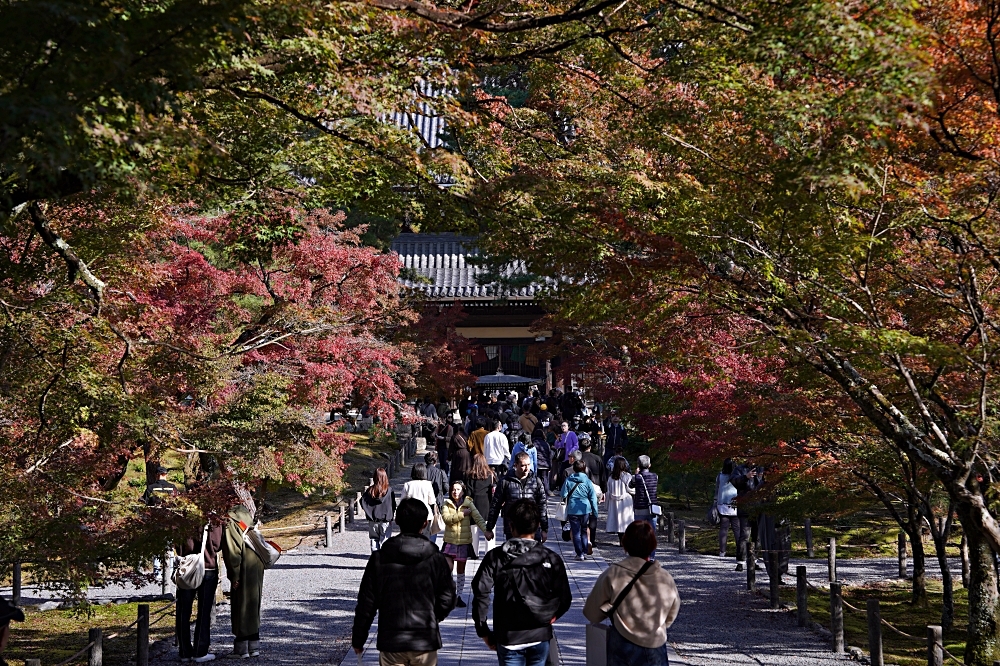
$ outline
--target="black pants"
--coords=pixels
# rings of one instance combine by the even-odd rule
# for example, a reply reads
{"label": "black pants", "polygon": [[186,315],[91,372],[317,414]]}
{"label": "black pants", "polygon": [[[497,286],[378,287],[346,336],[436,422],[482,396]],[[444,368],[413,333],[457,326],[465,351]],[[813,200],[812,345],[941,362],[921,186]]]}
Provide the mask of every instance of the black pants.
{"label": "black pants", "polygon": [[[210,646],[211,615],[215,604],[215,598],[218,581],[218,569],[207,569],[201,585],[195,590],[177,589],[175,627],[180,658],[200,657],[207,654]],[[193,646],[190,629],[190,621],[195,597],[198,601],[198,609]]]}
{"label": "black pants", "polygon": [[737,558],[739,562],[745,562],[747,554],[747,544],[756,544],[758,536],[758,525],[756,517],[748,516],[738,516],[739,526],[737,546]]}

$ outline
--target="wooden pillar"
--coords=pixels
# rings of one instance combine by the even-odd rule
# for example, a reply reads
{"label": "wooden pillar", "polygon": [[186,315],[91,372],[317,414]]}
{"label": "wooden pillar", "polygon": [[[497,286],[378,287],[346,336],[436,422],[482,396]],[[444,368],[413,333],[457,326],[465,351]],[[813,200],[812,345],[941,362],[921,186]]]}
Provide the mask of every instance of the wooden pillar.
{"label": "wooden pillar", "polygon": [[813,538],[811,520],[810,518],[805,518],[805,538],[807,554],[807,558],[814,558]]}
{"label": "wooden pillar", "polygon": [[102,666],[103,654],[103,643],[102,630],[99,628],[90,628],[88,634],[88,643],[93,643],[88,652],[88,666]]}
{"label": "wooden pillar", "polygon": [[11,603],[15,606],[19,606],[20,604],[22,588],[22,566],[20,561],[15,561],[13,565],[12,580],[12,596]]}
{"label": "wooden pillar", "polygon": [[831,632],[833,635],[833,651],[838,654],[842,654],[845,650],[844,629],[843,621],[842,588],[841,584],[834,582],[830,584],[830,598]]}
{"label": "wooden pillar", "polygon": [[942,627],[937,625],[928,625],[927,630],[927,659],[928,666],[943,666],[943,650]]}
{"label": "wooden pillar", "polygon": [[138,622],[136,630],[137,638],[137,649],[136,666],[149,666],[149,604],[138,604]]}
{"label": "wooden pillar", "polygon": [[902,531],[898,534],[897,545],[898,569],[898,578],[904,581],[907,577],[907,567],[906,534]]}
{"label": "wooden pillar", "polygon": [[332,519],[328,513],[325,517],[326,537],[326,548],[331,549],[333,545],[333,536]]}
{"label": "wooden pillar", "polygon": [[836,538],[832,536],[829,540],[828,551],[828,578],[829,582],[836,582],[837,578],[836,563]]}
{"label": "wooden pillar", "polygon": [[871,666],[884,666],[881,623],[879,600],[875,598],[868,598],[867,604],[868,640]]}
{"label": "wooden pillar", "polygon": [[778,609],[780,606],[780,591],[781,577],[780,572],[779,559],[777,551],[771,550],[768,554],[769,583],[770,601],[770,609]]}
{"label": "wooden pillar", "polygon": [[678,521],[678,552],[683,555],[686,551],[686,530],[685,521],[681,520],[682,521]]}
{"label": "wooden pillar", "polygon": [[808,599],[807,576],[807,570],[805,566],[796,566],[796,591],[797,611],[798,627],[805,627],[809,625]]}

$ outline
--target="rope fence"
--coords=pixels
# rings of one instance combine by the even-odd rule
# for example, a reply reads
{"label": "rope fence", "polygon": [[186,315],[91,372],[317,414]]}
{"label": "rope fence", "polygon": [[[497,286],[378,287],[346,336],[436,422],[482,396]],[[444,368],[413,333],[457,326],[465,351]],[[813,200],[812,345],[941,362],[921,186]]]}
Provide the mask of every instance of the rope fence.
{"label": "rope fence", "polygon": [[907,633],[881,617],[878,599],[869,599],[867,609],[858,608],[844,599],[842,593],[842,584],[832,580],[829,591],[815,585],[808,580],[806,566],[798,566],[796,570],[797,586],[797,607],[799,619],[799,626],[809,626],[809,620],[807,590],[811,590],[830,599],[831,631],[833,638],[834,652],[844,653],[844,636],[843,609],[866,616],[868,623],[868,639],[871,664],[875,666],[883,666],[884,662],[882,650],[881,627],[886,627],[896,634],[908,640],[927,645],[929,666],[942,666],[945,658],[959,665],[965,662],[949,652],[943,644],[942,627],[935,625],[928,625],[926,639]]}

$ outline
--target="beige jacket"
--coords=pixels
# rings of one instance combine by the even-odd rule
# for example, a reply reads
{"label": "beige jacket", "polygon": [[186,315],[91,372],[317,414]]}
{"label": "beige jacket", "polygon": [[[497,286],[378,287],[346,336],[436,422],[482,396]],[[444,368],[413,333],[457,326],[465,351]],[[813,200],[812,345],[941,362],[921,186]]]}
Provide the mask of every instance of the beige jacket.
{"label": "beige jacket", "polygon": [[[680,600],[676,586],[670,574],[663,570],[659,562],[654,562],[633,587],[618,608],[613,619],[614,626],[623,637],[640,647],[655,648],[664,645],[667,639],[667,629],[676,618],[680,607]],[[587,599],[583,611],[585,617],[593,623],[599,623],[604,620],[618,595],[647,560],[630,556],[608,567],[598,578],[593,589]]]}

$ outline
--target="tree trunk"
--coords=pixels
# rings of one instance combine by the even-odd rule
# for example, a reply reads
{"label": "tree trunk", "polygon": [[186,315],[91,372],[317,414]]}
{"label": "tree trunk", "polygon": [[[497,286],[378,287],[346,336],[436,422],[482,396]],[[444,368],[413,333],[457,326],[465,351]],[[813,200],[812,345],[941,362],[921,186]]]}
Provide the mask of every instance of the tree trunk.
{"label": "tree trunk", "polygon": [[984,536],[977,529],[969,507],[958,504],[958,514],[967,538],[970,561],[970,577],[968,593],[969,615],[965,663],[975,666],[991,666],[994,659],[1000,659],[1000,624],[997,619],[1000,608],[1000,596],[997,589],[997,576],[994,564],[994,555]]}
{"label": "tree trunk", "polygon": [[926,584],[926,559],[921,536],[920,521],[913,521],[905,529],[911,545],[913,567],[911,605],[921,607],[929,606]]}
{"label": "tree trunk", "polygon": [[953,627],[954,615],[953,578],[948,563],[946,552],[947,534],[939,534],[934,536],[934,543],[937,557],[942,574],[943,592],[941,625],[943,629],[949,630]]}

